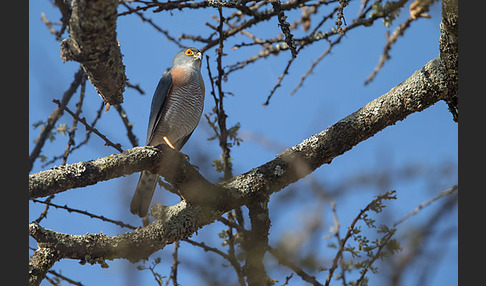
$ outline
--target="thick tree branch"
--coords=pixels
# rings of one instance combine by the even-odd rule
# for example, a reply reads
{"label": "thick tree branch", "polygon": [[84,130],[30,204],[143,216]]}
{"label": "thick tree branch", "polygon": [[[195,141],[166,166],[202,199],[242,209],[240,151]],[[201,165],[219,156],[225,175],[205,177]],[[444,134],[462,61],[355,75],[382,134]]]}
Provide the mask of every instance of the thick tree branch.
{"label": "thick tree branch", "polygon": [[449,107],[449,110],[453,116],[453,121],[458,122],[458,84],[457,86],[458,78],[458,0],[442,0],[442,20],[440,26],[441,35],[439,40],[440,58],[443,64],[444,72],[448,77],[446,83],[450,84],[448,87],[451,91],[445,100]]}
{"label": "thick tree branch", "polygon": [[243,242],[243,246],[246,251],[246,260],[244,268],[248,285],[272,285],[269,278],[267,276],[263,261],[268,245],[268,239],[270,224],[268,204],[269,197],[265,196],[256,199],[248,204],[249,214],[251,222],[251,231],[245,233],[245,238]]}
{"label": "thick tree branch", "polygon": [[235,203],[237,198],[228,198],[234,193],[228,193],[226,189],[218,185],[214,185],[207,181],[185,158],[180,152],[176,151],[165,145],[154,146],[136,147],[118,154],[91,161],[83,162],[56,167],[50,170],[40,172],[29,176],[29,198],[33,199],[50,195],[65,191],[69,189],[83,187],[95,184],[99,182],[146,170],[155,173],[161,174],[183,195],[186,200],[219,208],[223,208],[227,206],[226,202]]}
{"label": "thick tree branch", "polygon": [[47,272],[54,264],[54,263],[60,259],[60,256],[58,251],[54,249],[49,248],[45,248],[39,247],[32,256],[29,261],[29,285],[40,285],[41,281],[46,277]]}
{"label": "thick tree branch", "polygon": [[122,56],[118,42],[116,38],[116,30],[117,10],[118,0],[98,0],[94,1],[80,0],[72,0],[72,11],[69,23],[69,38],[61,41],[61,56],[64,61],[73,60],[80,63],[88,76],[90,81],[103,99],[104,102],[112,105],[121,104],[123,101],[123,94],[126,84],[125,67],[122,61]]}
{"label": "thick tree branch", "polygon": [[201,227],[210,223],[223,214],[222,212],[216,212],[209,209],[187,203],[184,201],[177,205],[169,207],[165,207],[158,205],[152,207],[152,212],[158,219],[152,223],[145,227],[139,228],[134,231],[111,237],[102,233],[96,234],[74,235],[61,233],[41,227],[36,221],[29,224],[29,235],[35,239],[38,243],[39,249],[46,248],[57,251],[56,259],[67,258],[80,260],[83,262],[105,264],[104,259],[108,260],[124,258],[134,262],[138,261],[149,256],[154,252],[165,247],[165,245],[172,243],[180,238],[188,238]]}

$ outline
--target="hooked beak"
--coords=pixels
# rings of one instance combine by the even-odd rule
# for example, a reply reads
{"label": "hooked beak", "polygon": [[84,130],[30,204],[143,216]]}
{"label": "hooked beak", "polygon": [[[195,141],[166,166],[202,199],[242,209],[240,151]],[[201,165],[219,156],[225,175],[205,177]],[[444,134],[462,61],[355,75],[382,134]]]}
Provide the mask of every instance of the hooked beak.
{"label": "hooked beak", "polygon": [[202,54],[203,53],[199,52],[195,54],[194,55],[193,57],[197,59],[202,60]]}

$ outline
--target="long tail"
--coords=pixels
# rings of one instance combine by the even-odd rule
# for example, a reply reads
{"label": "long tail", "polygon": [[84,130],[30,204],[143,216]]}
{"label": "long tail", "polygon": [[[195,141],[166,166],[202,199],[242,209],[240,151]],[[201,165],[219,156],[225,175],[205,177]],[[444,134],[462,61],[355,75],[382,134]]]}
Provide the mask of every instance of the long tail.
{"label": "long tail", "polygon": [[142,218],[146,216],[153,196],[156,185],[157,180],[157,176],[147,171],[143,171],[141,174],[130,205],[130,209],[131,213],[137,215]]}

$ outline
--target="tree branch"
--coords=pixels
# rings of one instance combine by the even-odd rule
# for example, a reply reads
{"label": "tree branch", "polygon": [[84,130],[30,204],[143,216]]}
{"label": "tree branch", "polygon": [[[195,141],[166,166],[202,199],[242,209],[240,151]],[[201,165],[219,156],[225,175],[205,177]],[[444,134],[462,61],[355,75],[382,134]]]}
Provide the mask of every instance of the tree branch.
{"label": "tree branch", "polygon": [[247,278],[248,285],[271,285],[270,280],[267,276],[263,261],[268,245],[268,239],[270,224],[268,205],[269,197],[260,197],[248,204],[249,214],[251,222],[251,231],[245,233],[245,237],[243,245],[246,251],[246,262],[244,268]]}
{"label": "tree branch", "polygon": [[440,58],[443,64],[444,72],[448,78],[446,82],[450,90],[449,94],[445,100],[449,107],[449,110],[453,116],[453,121],[458,122],[458,84],[457,86],[458,78],[458,0],[442,0],[442,20],[440,26],[441,35],[439,41]]}
{"label": "tree branch", "polygon": [[39,247],[32,256],[29,261],[29,286],[35,285],[39,285],[46,275],[48,270],[54,265],[54,263],[60,259],[58,251],[50,248],[45,248]]}
{"label": "tree branch", "polygon": [[[49,134],[54,127],[57,121],[63,114],[63,109],[58,106],[47,119],[47,124],[42,132],[36,140],[36,145],[29,156],[29,171],[31,170],[35,161],[38,157],[45,142]],[[74,79],[70,86],[63,95],[61,102],[64,105],[66,105],[77,90],[78,87],[82,82],[85,75],[84,71],[80,68],[74,75]]]}
{"label": "tree branch", "polygon": [[123,103],[123,94],[126,83],[125,67],[122,61],[122,56],[118,42],[116,38],[116,25],[118,0],[99,0],[95,1],[77,0],[72,0],[72,12],[69,21],[69,38],[61,41],[61,56],[64,61],[74,60],[81,64],[89,79],[105,103],[112,105]]}

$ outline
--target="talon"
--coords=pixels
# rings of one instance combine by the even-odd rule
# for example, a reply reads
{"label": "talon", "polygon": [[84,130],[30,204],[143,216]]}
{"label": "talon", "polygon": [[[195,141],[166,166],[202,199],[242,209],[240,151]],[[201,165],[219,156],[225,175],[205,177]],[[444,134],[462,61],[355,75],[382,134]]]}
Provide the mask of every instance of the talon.
{"label": "talon", "polygon": [[170,147],[175,150],[176,150],[176,149],[168,139],[165,135],[163,138],[164,140],[169,146]]}

